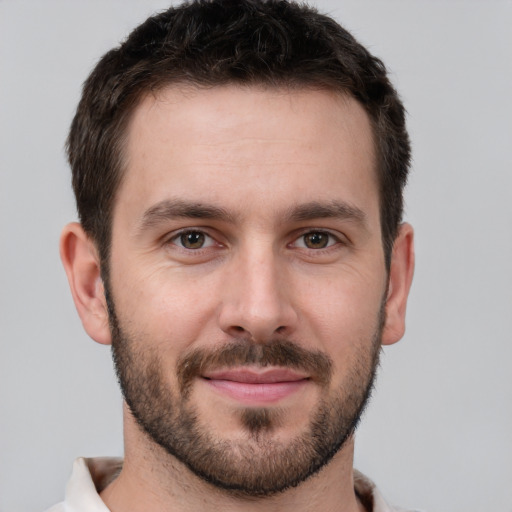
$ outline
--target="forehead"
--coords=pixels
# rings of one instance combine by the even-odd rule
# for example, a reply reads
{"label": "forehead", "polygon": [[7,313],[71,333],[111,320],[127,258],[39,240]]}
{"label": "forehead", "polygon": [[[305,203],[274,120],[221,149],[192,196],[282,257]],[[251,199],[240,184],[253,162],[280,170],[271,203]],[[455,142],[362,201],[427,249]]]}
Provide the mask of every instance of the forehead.
{"label": "forehead", "polygon": [[[162,200],[193,194],[195,199],[243,209],[247,199],[258,195],[274,209],[279,201],[304,202],[325,199],[359,200],[367,208],[378,208],[374,147],[371,126],[367,114],[358,102],[347,96],[324,90],[298,90],[227,86],[206,89],[173,86],[146,96],[134,111],[127,133],[125,174],[117,196],[118,202],[128,198],[136,207],[145,208]],[[337,196],[349,193],[353,198]]]}

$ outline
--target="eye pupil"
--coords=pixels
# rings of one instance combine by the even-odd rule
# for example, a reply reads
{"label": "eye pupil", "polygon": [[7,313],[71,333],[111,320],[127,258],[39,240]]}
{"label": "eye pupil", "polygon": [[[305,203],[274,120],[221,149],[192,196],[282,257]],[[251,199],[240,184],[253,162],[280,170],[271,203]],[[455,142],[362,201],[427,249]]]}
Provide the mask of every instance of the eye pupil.
{"label": "eye pupil", "polygon": [[202,247],[205,241],[205,235],[202,233],[197,231],[194,231],[181,234],[180,238],[181,244],[182,242],[183,247],[190,249],[197,249]]}
{"label": "eye pupil", "polygon": [[328,234],[319,232],[308,233],[308,234],[304,236],[304,241],[305,245],[309,248],[315,249],[324,248],[328,245],[329,238]]}

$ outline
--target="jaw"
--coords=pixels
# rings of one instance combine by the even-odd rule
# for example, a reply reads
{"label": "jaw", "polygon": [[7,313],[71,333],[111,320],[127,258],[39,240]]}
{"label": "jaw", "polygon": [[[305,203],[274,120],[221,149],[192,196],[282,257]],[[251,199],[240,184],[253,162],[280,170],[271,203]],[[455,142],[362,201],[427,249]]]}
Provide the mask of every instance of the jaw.
{"label": "jaw", "polygon": [[317,473],[297,486],[271,496],[256,498],[234,491],[227,492],[197,477],[189,468],[152,441],[139,427],[128,407],[124,403],[123,407],[125,442],[125,460],[120,476],[109,485],[101,494],[103,501],[111,510],[123,509],[141,512],[148,510],[182,510],[185,503],[187,509],[209,512],[220,510],[246,510],[252,512],[274,510],[298,512],[311,512],[313,503],[315,510],[338,510],[341,503],[346,505],[346,510],[357,510],[359,505],[354,492],[353,469],[354,437],[350,436],[328,464]]}

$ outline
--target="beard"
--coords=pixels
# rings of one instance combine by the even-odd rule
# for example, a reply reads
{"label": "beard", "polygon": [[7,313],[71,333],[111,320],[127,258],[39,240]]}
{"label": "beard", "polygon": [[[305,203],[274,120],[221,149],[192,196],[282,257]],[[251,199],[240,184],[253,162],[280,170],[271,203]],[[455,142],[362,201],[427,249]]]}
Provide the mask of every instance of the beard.
{"label": "beard", "polygon": [[[177,387],[171,390],[164,377],[164,366],[158,353],[141,338],[124,331],[117,317],[111,295],[106,291],[112,337],[112,350],[115,368],[124,398],[133,416],[141,429],[151,440],[185,465],[196,475],[219,489],[239,497],[260,497],[271,496],[297,485],[316,473],[332,459],[354,432],[371,394],[379,361],[382,328],[384,321],[384,307],[380,312],[372,340],[357,340],[359,349],[353,361],[347,361],[347,374],[338,389],[330,389],[333,371],[332,361],[326,354],[307,350],[287,339],[275,338],[262,345],[247,339],[239,339],[215,349],[197,349],[183,355],[176,364]],[[278,439],[275,434],[287,413],[278,407],[243,407],[237,410],[238,419],[242,428],[242,435],[235,439],[217,437],[200,417],[192,399],[194,381],[208,370],[245,365],[276,366],[304,371],[322,389],[321,398],[311,412],[308,425],[291,440]]]}

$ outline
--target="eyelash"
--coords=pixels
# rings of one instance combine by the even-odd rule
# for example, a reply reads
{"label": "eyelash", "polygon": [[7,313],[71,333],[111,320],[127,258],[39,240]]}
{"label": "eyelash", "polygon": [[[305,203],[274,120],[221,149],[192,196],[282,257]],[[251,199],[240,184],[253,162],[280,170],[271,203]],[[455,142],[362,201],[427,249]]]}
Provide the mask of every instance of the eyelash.
{"label": "eyelash", "polygon": [[[332,232],[320,229],[308,229],[295,238],[288,246],[295,247],[306,250],[310,250],[315,252],[319,252],[327,250],[336,245],[344,243],[340,237],[333,234]],[[222,245],[206,232],[201,229],[185,229],[175,234],[165,243],[170,243],[185,251],[198,252],[202,250],[207,249],[215,245],[215,244]],[[207,245],[202,245],[196,248],[189,247],[185,247],[182,241],[182,236],[197,234],[208,240]],[[305,239],[309,235],[313,235],[328,236],[327,246],[323,247],[312,248],[307,246]],[[298,245],[300,241],[304,242],[302,246]]]}
{"label": "eyelash", "polygon": [[[175,245],[181,249],[188,251],[192,251],[197,252],[203,249],[207,249],[212,246],[216,244],[221,245],[211,236],[202,229],[186,229],[174,234],[167,242]],[[182,237],[187,235],[196,234],[196,233],[203,236],[205,239],[209,239],[210,241],[207,246],[202,245],[202,246],[194,249],[194,248],[185,247],[180,241]]]}
{"label": "eyelash", "polygon": [[[336,245],[342,243],[342,241],[339,236],[334,235],[332,232],[321,229],[309,229],[301,234],[289,245],[297,247],[301,249],[310,250],[315,252],[319,252],[327,250]],[[307,247],[305,239],[309,235],[319,235],[328,237],[327,245],[324,247],[316,247],[318,248]],[[297,245],[299,241],[302,241],[304,245],[300,246]]]}

